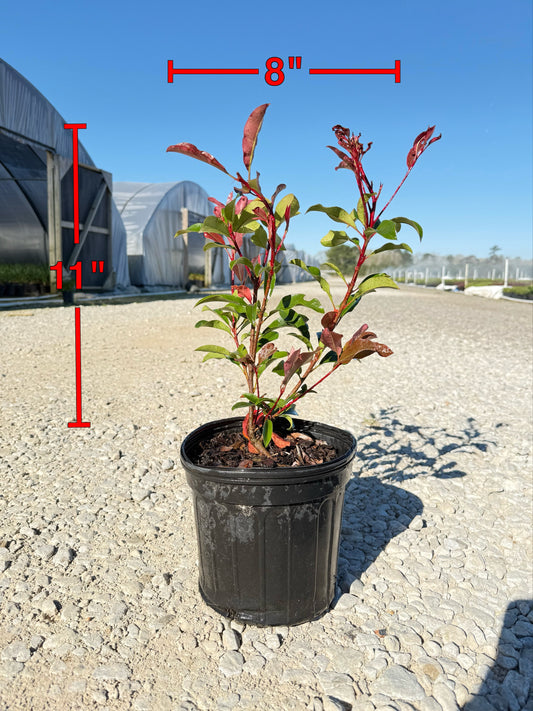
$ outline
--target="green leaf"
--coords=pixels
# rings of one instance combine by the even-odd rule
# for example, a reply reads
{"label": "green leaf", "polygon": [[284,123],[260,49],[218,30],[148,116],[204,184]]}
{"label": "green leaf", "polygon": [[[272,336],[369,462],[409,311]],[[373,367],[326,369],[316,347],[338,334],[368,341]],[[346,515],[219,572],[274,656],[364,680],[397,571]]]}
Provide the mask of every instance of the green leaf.
{"label": "green leaf", "polygon": [[188,233],[191,232],[203,232],[208,231],[203,229],[203,223],[195,223],[187,228],[177,231],[174,236],[176,237],[182,234]]}
{"label": "green leaf", "polygon": [[268,244],[268,236],[264,227],[260,226],[255,231],[250,239],[253,244],[261,248],[266,248]]}
{"label": "green leaf", "polygon": [[211,359],[222,359],[226,358],[226,357],[220,354],[213,353],[209,353],[204,356],[202,362],[205,362]]}
{"label": "green leaf", "polygon": [[367,225],[366,220],[366,216],[364,206],[367,202],[371,195],[365,193],[363,202],[363,198],[359,198],[357,206],[357,216],[361,223],[366,227]]}
{"label": "green leaf", "polygon": [[248,304],[245,308],[245,310],[247,318],[250,323],[254,323],[256,319],[257,315],[259,304],[260,303],[256,302],[252,304]]}
{"label": "green leaf", "polygon": [[382,220],[376,228],[377,233],[383,237],[387,239],[396,240],[396,233],[397,229],[396,224],[393,220]]}
{"label": "green leaf", "polygon": [[250,404],[251,403],[245,402],[238,402],[234,404],[231,409],[234,410],[240,408],[248,408]]}
{"label": "green leaf", "polygon": [[229,326],[225,323],[221,321],[217,320],[200,320],[195,324],[195,328],[205,327],[209,327],[219,329],[225,331],[231,335],[231,330]]}
{"label": "green leaf", "polygon": [[345,243],[349,238],[345,231],[338,231],[330,230],[321,240],[321,244],[326,247],[332,247],[340,245]]}
{"label": "green leaf", "polygon": [[249,359],[249,356],[245,346],[241,343],[236,350],[228,354],[228,359],[235,363],[241,363],[247,359]]}
{"label": "green leaf", "polygon": [[215,294],[203,297],[196,302],[195,306],[197,306],[204,303],[220,301],[225,302],[232,304],[236,304],[240,305],[244,307],[247,303],[243,298],[236,295],[230,294]]}
{"label": "green leaf", "polygon": [[206,232],[210,232],[222,234],[229,237],[229,232],[227,227],[224,221],[214,215],[210,215],[205,218],[203,224],[203,229],[200,231]]}
{"label": "green leaf", "polygon": [[416,222],[407,218],[403,217],[396,217],[390,219],[397,224],[397,230],[399,231],[401,227],[401,224],[407,224],[414,228],[417,232],[419,236],[420,240],[422,240],[423,232],[422,227]]}
{"label": "green leaf", "polygon": [[300,259],[293,259],[290,263],[298,266],[308,273],[319,283],[321,287],[328,295],[334,307],[335,305],[331,297],[331,293],[329,284],[325,278],[321,276],[320,268],[312,266],[308,266]]}
{"label": "green leaf", "polygon": [[392,278],[384,273],[380,273],[371,275],[364,279],[358,287],[355,295],[357,298],[368,292],[373,291],[378,288],[399,288]]}
{"label": "green leaf", "polygon": [[346,305],[345,307],[341,312],[341,316],[343,317],[347,314],[354,310],[361,298],[361,294],[360,296],[353,296],[348,300]]}
{"label": "green leaf", "polygon": [[309,319],[304,315],[298,313],[292,309],[287,310],[289,311],[280,311],[279,316],[264,329],[263,333],[264,335],[284,327],[291,327],[296,328],[299,332],[299,334],[291,334],[303,341],[311,349],[309,329],[307,323]]}
{"label": "green leaf", "polygon": [[272,420],[266,419],[263,426],[262,438],[264,446],[267,447],[271,440],[273,431],[273,425]]}
{"label": "green leaf", "polygon": [[305,329],[298,329],[301,331],[298,333],[290,333],[290,335],[302,341],[306,346],[309,350],[313,350],[313,348],[309,335],[305,335],[309,333],[307,326]]}
{"label": "green leaf", "polygon": [[233,270],[233,269],[236,265],[241,264],[248,267],[253,271],[253,265],[251,261],[251,260],[246,257],[238,257],[240,258],[230,261],[230,269]]}
{"label": "green leaf", "polygon": [[296,306],[302,306],[313,310],[319,313],[323,313],[324,310],[318,299],[314,298],[310,300],[306,300],[304,294],[288,294],[281,298],[278,304],[268,315],[269,316],[276,312],[284,310],[292,309]]}
{"label": "green leaf", "polygon": [[293,425],[293,420],[290,415],[284,413],[280,415],[277,416],[281,419],[283,418],[284,419],[288,422],[290,428],[292,431]]}
{"label": "green leaf", "polygon": [[306,212],[315,211],[321,212],[326,214],[334,221],[349,225],[354,228],[356,225],[354,217],[347,212],[342,208],[336,206],[326,207],[321,204],[317,204],[310,207]]}
{"label": "green leaf", "polygon": [[254,394],[250,393],[245,393],[241,395],[242,398],[246,398],[250,404],[258,405],[261,404],[262,400],[263,399],[259,397]]}
{"label": "green leaf", "polygon": [[274,354],[260,364],[257,369],[259,377],[264,371],[276,360],[284,358],[288,355],[288,351],[276,351]]}
{"label": "green leaf", "polygon": [[279,334],[274,330],[270,331],[266,331],[262,333],[258,340],[258,346],[259,348],[263,347],[266,343],[271,342],[279,338]]}
{"label": "green leaf", "polygon": [[206,240],[205,244],[204,245],[202,250],[207,251],[214,248],[220,248],[227,249],[228,245],[215,242],[211,240]]}
{"label": "green leaf", "polygon": [[234,199],[228,203],[223,207],[221,211],[223,216],[227,219],[225,221],[232,224],[235,217],[235,208],[236,200]]}
{"label": "green leaf", "polygon": [[201,346],[195,349],[197,351],[212,353],[218,354],[222,356],[222,357],[226,357],[230,355],[230,351],[222,346],[214,345],[204,345],[206,346]]}
{"label": "green leaf", "polygon": [[322,365],[328,363],[333,363],[337,362],[338,358],[337,353],[334,353],[336,352],[330,350],[326,354],[320,361],[319,365]]}
{"label": "green leaf", "polygon": [[346,280],[340,269],[334,264],[330,262],[325,262],[320,266],[325,267],[326,267],[332,270],[347,284]]}
{"label": "green leaf", "polygon": [[408,251],[412,253],[411,247],[405,243],[392,243],[388,242],[372,252],[372,254],[376,254],[382,252],[390,250],[395,250],[400,249]]}
{"label": "green leaf", "polygon": [[279,221],[283,221],[285,217],[285,211],[290,204],[290,216],[291,218],[298,213],[299,207],[299,203],[296,197],[292,193],[283,197],[278,203],[275,208],[275,214],[279,219]]}

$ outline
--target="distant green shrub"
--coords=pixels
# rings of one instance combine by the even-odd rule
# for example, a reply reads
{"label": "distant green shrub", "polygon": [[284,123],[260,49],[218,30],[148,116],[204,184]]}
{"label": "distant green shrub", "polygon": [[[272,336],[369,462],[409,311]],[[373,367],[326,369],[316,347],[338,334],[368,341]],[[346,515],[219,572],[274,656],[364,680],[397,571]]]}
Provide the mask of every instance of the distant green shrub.
{"label": "distant green shrub", "polygon": [[50,273],[49,269],[46,265],[24,264],[0,264],[0,283],[9,284],[39,284],[45,286],[50,283]]}
{"label": "distant green shrub", "polygon": [[510,296],[514,298],[520,298],[528,300],[533,300],[533,286],[514,286],[507,288],[505,288],[503,292],[505,296]]}

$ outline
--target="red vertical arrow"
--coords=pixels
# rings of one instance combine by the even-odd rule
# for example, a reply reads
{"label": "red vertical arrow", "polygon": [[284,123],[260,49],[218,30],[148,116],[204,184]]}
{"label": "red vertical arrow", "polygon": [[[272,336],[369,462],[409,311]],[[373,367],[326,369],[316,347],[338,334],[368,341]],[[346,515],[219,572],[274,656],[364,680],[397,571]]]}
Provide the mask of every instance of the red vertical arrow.
{"label": "red vertical arrow", "polygon": [[81,124],[64,124],[64,129],[73,129],[73,184],[74,206],[74,243],[79,244],[79,200],[78,167],[79,163],[78,158],[78,129],[85,129],[88,125],[79,123]]}
{"label": "red vertical arrow", "polygon": [[75,307],[75,355],[76,377],[76,421],[67,423],[69,428],[80,427],[90,427],[90,422],[82,422],[82,401],[81,378],[81,332],[80,307]]}
{"label": "red vertical arrow", "polygon": [[[81,330],[80,307],[75,307],[75,361],[76,383],[76,421],[67,423],[69,428],[90,427],[90,422],[84,422],[82,419],[82,412],[81,369]],[[88,125],[79,123],[80,124],[64,124],[64,129],[72,129],[73,133],[73,185],[74,215],[73,219],[74,225],[74,243],[79,245],[79,184],[78,175],[79,171],[78,150],[78,129],[85,129]],[[76,288],[80,288],[81,284],[78,287],[78,282],[81,281],[81,263],[79,263],[70,269],[74,269],[79,266],[79,272],[76,273]]]}

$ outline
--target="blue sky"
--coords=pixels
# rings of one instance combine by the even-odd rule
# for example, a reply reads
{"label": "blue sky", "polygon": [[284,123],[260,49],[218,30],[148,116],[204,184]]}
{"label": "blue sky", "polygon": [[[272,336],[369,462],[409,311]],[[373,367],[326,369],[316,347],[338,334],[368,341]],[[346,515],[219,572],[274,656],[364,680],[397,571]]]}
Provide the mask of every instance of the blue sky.
{"label": "blue sky", "polygon": [[[326,146],[335,142],[331,127],[340,122],[374,144],[365,158],[366,171],[377,187],[382,181],[385,201],[404,175],[406,155],[416,135],[433,123],[444,136],[423,155],[387,213],[389,217],[401,215],[420,221],[425,233],[421,246],[414,232],[402,231],[401,237],[422,252],[487,256],[492,245],[499,245],[504,256],[532,258],[532,10],[531,1],[457,0],[435,3],[401,0],[331,3],[321,1],[230,4],[202,0],[186,3],[153,0],[145,5],[97,0],[80,5],[60,0],[50,4],[28,0],[23,3],[4,3],[0,23],[0,56],[36,86],[68,122],[88,123],[79,136],[96,164],[120,180],[159,182],[188,179],[199,182],[209,194],[223,200],[233,186],[225,174],[189,158],[165,152],[167,145],[186,140],[214,154],[231,172],[242,169],[242,128],[250,112],[260,104],[270,102],[254,161],[266,193],[282,181],[297,195],[303,210],[317,202],[351,209],[356,201],[355,185],[349,171],[335,171],[336,157]],[[316,212],[293,219],[289,241],[312,254],[321,250],[320,239],[333,225]],[[170,58],[176,67],[260,68],[259,76],[184,76],[167,83],[166,64]],[[398,85],[392,76],[309,76],[309,67],[393,68],[395,59],[401,60],[402,80]],[[302,69],[287,69],[284,84],[270,87],[263,78],[268,57],[302,56]]]}

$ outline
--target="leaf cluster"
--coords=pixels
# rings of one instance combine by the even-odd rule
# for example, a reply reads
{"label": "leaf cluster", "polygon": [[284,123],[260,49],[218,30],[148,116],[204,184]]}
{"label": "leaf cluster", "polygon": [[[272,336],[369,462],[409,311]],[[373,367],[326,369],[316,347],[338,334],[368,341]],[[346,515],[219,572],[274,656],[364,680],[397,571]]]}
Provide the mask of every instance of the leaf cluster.
{"label": "leaf cluster", "polygon": [[[291,422],[290,416],[299,400],[311,393],[338,368],[376,353],[382,357],[392,355],[389,347],[376,341],[376,336],[365,323],[347,339],[337,329],[343,318],[353,311],[363,297],[379,288],[398,288],[392,278],[383,272],[374,273],[359,281],[360,272],[366,261],[386,252],[397,250],[411,252],[409,245],[397,239],[403,225],[409,225],[422,239],[422,227],[404,216],[381,220],[376,206],[382,189],[375,191],[360,162],[364,153],[356,137],[341,126],[333,127],[342,150],[332,148],[341,159],[340,167],[353,170],[359,194],[357,205],[349,211],[337,206],[312,205],[307,211],[325,213],[336,224],[321,241],[330,250],[345,248],[351,259],[350,264],[327,261],[321,269],[294,258],[291,262],[310,275],[325,293],[331,306],[326,312],[319,301],[298,293],[284,296],[273,306],[276,278],[291,220],[299,214],[299,202],[293,193],[282,195],[287,185],[280,183],[270,198],[261,188],[259,172],[252,178],[251,167],[268,103],[253,110],[245,124],[242,145],[245,176],[238,172],[233,176],[214,156],[189,143],[176,144],[166,150],[183,154],[209,164],[231,177],[236,185],[224,204],[210,197],[215,206],[214,215],[177,233],[194,232],[203,233],[206,239],[204,250],[221,249],[226,251],[231,273],[230,293],[206,295],[196,303],[210,316],[197,322],[196,326],[224,331],[230,342],[229,348],[216,344],[203,345],[196,349],[204,354],[204,360],[227,359],[242,371],[247,388],[232,409],[248,409],[242,427],[251,450],[269,457],[266,448],[272,439],[277,446],[284,446],[274,427],[276,420],[283,418]],[[408,156],[406,177],[425,148],[437,139],[429,140],[432,130],[418,136]],[[340,277],[346,286],[343,298],[336,302],[327,277],[330,271]],[[264,392],[262,375],[269,369],[280,378],[277,392]],[[308,311],[322,314],[322,331],[311,337]],[[245,237],[255,246],[258,253],[253,258],[244,254],[243,245]],[[292,338],[291,350],[277,346],[282,334]],[[372,250],[368,246],[377,238],[385,241]]]}

